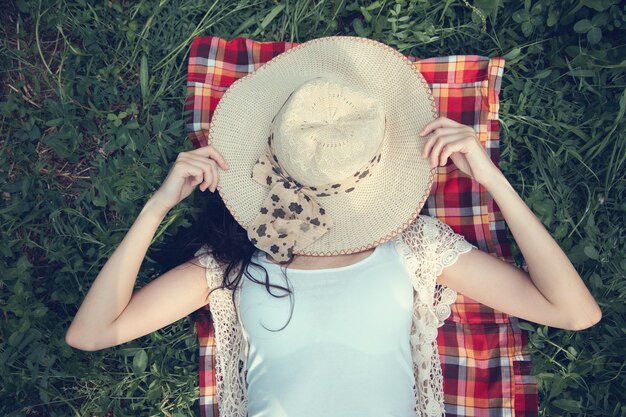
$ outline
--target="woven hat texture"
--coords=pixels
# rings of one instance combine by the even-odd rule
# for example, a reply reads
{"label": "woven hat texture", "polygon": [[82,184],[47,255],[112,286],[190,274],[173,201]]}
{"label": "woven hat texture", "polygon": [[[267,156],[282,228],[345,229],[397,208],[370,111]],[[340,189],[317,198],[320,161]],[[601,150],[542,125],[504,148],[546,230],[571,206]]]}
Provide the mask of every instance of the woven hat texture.
{"label": "woven hat texture", "polygon": [[229,170],[220,172],[219,193],[235,219],[246,229],[256,216],[262,201],[267,197],[267,188],[251,179],[252,168],[261,154],[265,152],[272,121],[293,91],[310,80],[321,77],[351,85],[378,101],[384,110],[386,120],[381,161],[372,174],[351,193],[340,193],[319,199],[320,203],[334,220],[334,227],[320,238],[296,254],[323,256],[360,252],[390,239],[405,229],[417,216],[428,196],[434,179],[435,170],[421,154],[423,147],[429,136],[422,137],[418,134],[427,123],[439,116],[432,93],[426,81],[410,60],[393,48],[371,39],[349,36],[331,36],[312,40],[300,44],[275,57],[253,72],[235,81],[224,94],[216,108],[208,131],[208,140],[224,157],[229,165]]}

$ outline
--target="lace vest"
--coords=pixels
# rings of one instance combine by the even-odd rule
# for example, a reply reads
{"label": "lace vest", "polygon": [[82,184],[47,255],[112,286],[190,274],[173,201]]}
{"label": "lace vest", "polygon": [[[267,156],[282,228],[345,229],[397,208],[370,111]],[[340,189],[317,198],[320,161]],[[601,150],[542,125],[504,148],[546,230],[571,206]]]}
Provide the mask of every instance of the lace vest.
{"label": "lace vest", "polygon": [[[420,215],[400,234],[393,238],[395,248],[403,257],[406,267],[412,274],[414,299],[413,320],[410,336],[410,341],[416,385],[414,386],[416,415],[420,417],[439,417],[445,415],[443,400],[443,378],[436,340],[438,329],[450,314],[450,304],[456,301],[457,292],[436,283],[436,278],[444,268],[453,264],[460,254],[476,247],[465,240],[463,236],[453,231],[448,225],[433,217]],[[240,320],[236,317],[232,297],[232,290],[220,288],[210,293],[209,306],[214,323],[216,347],[215,352],[216,392],[220,417],[247,417],[246,365],[248,350],[247,338]],[[207,286],[211,289],[222,286],[223,268],[211,255],[208,248],[204,246],[197,253],[200,262],[206,269]],[[240,285],[235,292],[235,303],[239,306]]]}

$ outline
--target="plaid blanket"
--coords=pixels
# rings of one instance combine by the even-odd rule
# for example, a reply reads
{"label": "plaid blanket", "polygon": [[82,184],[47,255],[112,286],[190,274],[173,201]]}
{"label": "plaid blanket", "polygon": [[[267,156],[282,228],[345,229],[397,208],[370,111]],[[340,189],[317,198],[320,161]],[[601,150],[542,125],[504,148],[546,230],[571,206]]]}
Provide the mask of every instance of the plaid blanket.
{"label": "plaid blanket", "polygon": [[[530,357],[524,350],[528,343],[526,332],[518,327],[518,319],[487,307],[459,294],[456,304],[452,304],[452,313],[438,333],[438,342],[444,378],[445,411],[448,416],[538,416],[536,379],[531,375]],[[408,56],[429,83],[441,115],[473,127],[493,162],[498,166],[499,154],[499,94],[504,65],[504,58],[473,55],[454,55],[443,57],[419,58]],[[186,126],[189,138],[196,148],[206,146],[206,137],[213,112],[223,94],[234,81],[252,72],[277,55],[299,44],[294,42],[260,42],[241,37],[228,41],[219,37],[203,36],[193,40],[189,57],[186,110],[190,110]],[[449,160],[445,167],[440,167],[430,195],[420,214],[437,217],[478,247],[514,265],[503,216],[491,196],[479,184],[464,174]],[[214,349],[215,343],[213,326],[208,305],[194,312],[199,340],[200,358],[200,416],[217,417],[218,411],[215,386]],[[521,267],[527,271],[526,262]]]}

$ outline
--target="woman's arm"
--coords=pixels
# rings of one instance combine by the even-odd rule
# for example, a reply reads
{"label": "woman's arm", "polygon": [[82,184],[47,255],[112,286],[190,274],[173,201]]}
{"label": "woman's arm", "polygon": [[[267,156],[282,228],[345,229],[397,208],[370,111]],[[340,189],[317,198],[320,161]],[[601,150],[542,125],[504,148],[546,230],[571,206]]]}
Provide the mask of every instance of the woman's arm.
{"label": "woman's arm", "polygon": [[445,117],[440,117],[428,123],[419,134],[423,136],[430,136],[423,145],[422,157],[430,159],[431,166],[442,165],[450,158],[459,169],[477,181],[490,192],[500,209],[528,265],[529,274],[487,253],[474,249],[460,256],[455,263],[445,268],[438,278],[438,282],[497,310],[542,324],[574,330],[590,327],[601,319],[601,311],[568,258],[533,213],[526,205],[493,162],[480,142],[473,128]]}
{"label": "woman's arm", "polygon": [[502,173],[498,171],[491,180],[482,184],[490,192],[501,211],[512,234],[521,251],[528,266],[529,274],[494,256],[476,249],[459,256],[457,262],[446,268],[438,278],[438,282],[493,308],[506,313],[541,324],[571,330],[580,330],[591,326],[599,321],[602,316],[601,310],[566,255],[535,215],[527,206]]}
{"label": "woman's arm", "polygon": [[148,201],[119,245],[100,271],[66,333],[66,341],[69,345],[85,350],[95,350],[117,345],[144,335],[167,325],[207,304],[208,288],[203,268],[188,262],[167,272],[134,293],[133,290],[140,267],[158,227],[169,210],[189,195],[198,185],[201,190],[214,192],[218,185],[218,167],[228,169],[222,155],[209,145],[198,149],[180,153],[161,186]]}
{"label": "woman's arm", "polygon": [[135,292],[133,290],[140,267],[156,231],[168,211],[151,198],[144,207],[122,241],[100,271],[66,333],[66,342],[73,347],[83,350],[93,351],[117,345],[137,338],[163,327],[189,314],[207,303],[208,288],[205,278],[204,268],[190,264],[178,266],[167,272]]}

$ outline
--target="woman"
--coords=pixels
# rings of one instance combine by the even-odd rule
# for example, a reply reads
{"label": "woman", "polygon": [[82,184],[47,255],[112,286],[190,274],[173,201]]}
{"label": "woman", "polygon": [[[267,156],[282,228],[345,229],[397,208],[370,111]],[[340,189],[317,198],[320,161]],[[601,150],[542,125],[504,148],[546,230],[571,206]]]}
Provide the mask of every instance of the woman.
{"label": "woman", "polygon": [[[274,116],[267,145],[247,132],[237,140],[220,133],[238,124],[254,129],[243,110],[232,106],[245,91],[241,84],[221,101],[214,117],[213,144],[180,154],[161,187],[148,201],[128,233],[98,275],[66,334],[67,343],[83,350],[96,350],[127,342],[168,325],[209,303],[209,290],[215,290],[209,304],[216,323],[219,358],[221,415],[404,415],[439,415],[443,414],[440,370],[436,350],[436,329],[447,313],[457,291],[497,310],[544,325],[573,330],[585,329],[601,320],[600,309],[564,253],[486,154],[472,128],[443,117],[416,120],[431,110],[426,84],[402,85],[403,67],[398,57],[376,45],[377,59],[398,63],[396,79],[383,78],[386,86],[397,82],[398,91],[422,88],[423,95],[405,119],[383,108],[392,108],[399,94],[381,92],[377,100],[361,91],[333,81],[314,79],[293,90],[284,76],[285,90],[266,111]],[[156,230],[168,211],[198,187],[203,191],[220,189],[226,205],[249,240],[238,260],[208,246],[196,259],[172,269],[133,294],[137,273]],[[445,165],[447,158],[492,194],[528,264],[529,274],[475,248],[439,220],[416,215],[429,193],[434,166]],[[358,204],[366,185],[393,196],[366,211]],[[302,53],[326,45],[325,53],[365,55],[356,44],[344,49],[311,41],[297,46]],[[369,226],[371,220],[388,221],[398,226],[393,234]],[[420,140],[406,140],[413,148],[401,148],[399,137],[405,133],[419,131]],[[359,151],[353,137],[367,138],[369,144]],[[272,70],[293,66],[284,59],[274,62]],[[290,280],[280,280],[280,266],[288,266]],[[435,282],[445,289],[433,296]],[[250,157],[257,161],[249,174]],[[319,146],[303,152],[304,145]],[[354,72],[361,66],[346,64]],[[325,158],[312,158],[319,150]],[[432,169],[424,168],[423,161],[429,161]],[[255,79],[269,76],[269,69]],[[230,123],[217,123],[230,116]],[[368,63],[378,62],[368,54]],[[407,70],[407,80],[416,75]],[[289,138],[301,139],[295,146]]]}

